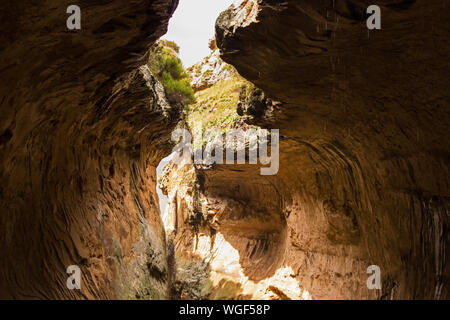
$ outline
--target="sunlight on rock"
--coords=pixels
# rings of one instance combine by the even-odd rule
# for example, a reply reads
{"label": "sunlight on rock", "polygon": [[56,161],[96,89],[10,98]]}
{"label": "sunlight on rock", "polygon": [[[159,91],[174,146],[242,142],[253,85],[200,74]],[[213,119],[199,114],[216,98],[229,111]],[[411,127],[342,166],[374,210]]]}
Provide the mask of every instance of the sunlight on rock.
{"label": "sunlight on rock", "polygon": [[220,232],[216,234],[214,239],[206,235],[199,235],[195,248],[193,253],[210,263],[211,269],[211,273],[210,277],[213,282],[214,286],[218,286],[223,279],[230,280],[241,285],[242,289],[242,295],[250,295],[252,299],[276,300],[283,299],[311,300],[312,298],[308,291],[300,288],[295,278],[295,274],[291,267],[287,266],[281,267],[277,269],[274,275],[261,281],[257,282],[249,280],[239,262],[240,257],[238,251],[228,242],[224,238]]}

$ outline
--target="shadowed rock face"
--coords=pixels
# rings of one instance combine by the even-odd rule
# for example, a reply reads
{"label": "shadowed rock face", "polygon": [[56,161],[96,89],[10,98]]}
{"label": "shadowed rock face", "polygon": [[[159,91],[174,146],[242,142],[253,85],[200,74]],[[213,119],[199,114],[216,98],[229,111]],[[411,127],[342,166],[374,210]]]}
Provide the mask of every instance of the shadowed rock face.
{"label": "shadowed rock face", "polygon": [[[162,87],[145,67],[137,68],[146,62],[141,58],[153,42],[166,32],[168,20],[178,4],[178,0],[134,1],[82,1],[77,4],[81,7],[82,20],[81,31],[66,30],[67,4],[60,1],[13,1],[5,0],[0,9],[2,51],[0,55],[0,102],[2,115],[0,119],[0,255],[0,298],[166,298],[168,293],[165,239],[155,193],[155,166],[170,151],[169,134],[179,117],[179,110],[173,110],[167,102]],[[82,270],[81,290],[67,290],[66,285],[66,267],[77,264]]]}
{"label": "shadowed rock face", "polygon": [[[274,264],[291,266],[300,287],[306,289],[313,298],[449,298],[449,216],[450,208],[449,139],[449,63],[450,11],[443,1],[378,1],[382,12],[382,30],[367,31],[365,10],[370,3],[366,1],[337,0],[333,1],[268,1],[244,1],[240,7],[230,9],[221,14],[216,23],[216,38],[223,60],[235,66],[239,73],[263,90],[267,96],[282,103],[271,117],[255,118],[254,124],[280,129],[280,170],[277,176],[267,178],[277,194],[287,226],[285,251]],[[268,198],[263,184],[258,185],[248,173],[242,182],[254,189],[246,202],[247,206],[255,205]],[[381,266],[382,290],[368,290],[366,268],[373,264]],[[223,174],[214,183],[232,188],[234,184],[227,174]]]}
{"label": "shadowed rock face", "polygon": [[[75,32],[66,30],[67,5],[55,0],[24,2],[4,0],[0,9],[1,41],[5,48],[0,54],[0,182],[0,298],[146,298],[191,297],[265,297],[268,290],[279,298],[311,297],[316,298],[449,298],[449,166],[449,28],[450,12],[444,0],[377,1],[382,8],[382,31],[366,31],[364,11],[370,2],[346,0],[312,1],[244,1],[240,7],[225,11],[217,21],[216,39],[224,59],[265,92],[242,105],[241,114],[259,111],[247,118],[255,124],[280,130],[280,172],[275,176],[260,176],[258,166],[218,166],[183,175],[172,169],[169,182],[171,228],[168,250],[157,204],[155,166],[170,150],[169,135],[180,114],[167,103],[161,86],[143,64],[147,47],[166,31],[167,22],[177,5],[178,0],[132,1],[81,1],[82,29]],[[66,267],[77,264],[82,270],[81,291],[66,289]],[[368,290],[366,268],[373,263],[381,267],[382,290]],[[177,280],[169,270],[187,263],[186,276],[169,291],[170,282]],[[214,258],[209,266],[202,263],[216,253],[226,252]]]}

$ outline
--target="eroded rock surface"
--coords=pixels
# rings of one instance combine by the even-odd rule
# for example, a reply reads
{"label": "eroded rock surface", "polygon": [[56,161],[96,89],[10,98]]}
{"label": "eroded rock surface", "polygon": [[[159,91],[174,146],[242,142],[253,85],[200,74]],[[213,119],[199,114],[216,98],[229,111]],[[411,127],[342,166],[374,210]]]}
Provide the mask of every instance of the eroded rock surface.
{"label": "eroded rock surface", "polygon": [[[254,269],[265,271],[245,270],[246,238],[241,232],[234,244],[240,255],[241,265],[249,278],[270,277],[279,268],[291,268],[297,284],[314,298],[371,298],[394,299],[428,298],[441,299],[449,298],[449,205],[449,103],[448,82],[450,46],[448,42],[450,13],[448,6],[441,1],[379,1],[382,11],[382,30],[368,32],[365,21],[365,10],[369,4],[364,1],[282,1],[247,1],[222,13],[216,24],[216,39],[224,61],[235,66],[239,73],[263,90],[267,96],[281,102],[281,106],[274,116],[258,119],[253,123],[264,127],[280,129],[280,170],[277,175],[263,179],[245,169],[240,173],[230,168],[227,173],[206,173],[205,188],[209,197],[223,203],[240,202],[236,215],[251,216],[254,208],[277,213],[284,225],[277,233],[283,246],[276,249],[279,254],[264,257],[271,247],[251,245],[249,250],[258,253],[262,259],[252,263]],[[368,290],[366,268],[374,264],[380,266],[382,274],[382,290]]]}
{"label": "eroded rock surface", "polygon": [[[0,298],[173,298],[177,299],[250,298],[289,299],[354,298],[408,299],[413,298],[449,299],[449,143],[449,30],[450,12],[444,0],[378,1],[382,9],[382,30],[367,32],[364,13],[369,2],[349,0],[309,1],[248,0],[224,12],[217,21],[216,38],[222,59],[236,67],[240,74],[262,89],[242,98],[239,112],[250,125],[280,129],[280,170],[276,176],[261,176],[258,165],[166,167],[163,186],[170,199],[166,217],[167,243],[157,204],[155,166],[170,151],[169,135],[181,112],[168,104],[162,88],[140,59],[152,43],[165,32],[168,20],[177,4],[177,0],[96,2],[82,7],[82,30],[66,30],[66,6],[55,0],[28,5],[7,0],[0,12],[2,50],[1,54],[0,184]],[[83,270],[81,291],[66,289],[66,267],[77,264]],[[368,290],[366,268],[374,264],[381,267],[382,290]],[[225,64],[213,64],[200,74],[216,74],[221,76],[203,81],[207,87],[221,79]]]}
{"label": "eroded rock surface", "polygon": [[[178,4],[178,0],[134,1],[83,1],[79,4],[82,14],[81,30],[73,31],[66,30],[67,4],[60,1],[33,1],[23,2],[5,0],[0,8],[1,42],[4,48],[0,54],[1,103],[0,134],[0,254],[0,298],[168,298],[168,271],[165,237],[157,202],[155,169],[160,159],[170,152],[170,132],[181,112],[170,107],[166,100],[163,89],[146,67],[138,68],[146,62],[142,58],[152,43],[166,32],[168,20]],[[70,265],[78,265],[82,272],[81,290],[68,290],[66,268]]]}

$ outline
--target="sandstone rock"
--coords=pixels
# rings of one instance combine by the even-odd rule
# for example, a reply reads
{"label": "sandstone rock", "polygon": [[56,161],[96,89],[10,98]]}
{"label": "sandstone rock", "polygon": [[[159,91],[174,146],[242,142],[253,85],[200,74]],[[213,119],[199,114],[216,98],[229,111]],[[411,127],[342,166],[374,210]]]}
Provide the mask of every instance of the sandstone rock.
{"label": "sandstone rock", "polygon": [[[147,69],[138,67],[146,63],[142,58],[150,45],[166,32],[168,20],[176,7],[178,0],[136,1],[118,1],[81,5],[82,19],[81,30],[71,31],[66,29],[66,3],[52,0],[33,4],[7,0],[2,3],[0,39],[5,49],[0,54],[1,103],[0,138],[0,253],[0,298],[55,299],[168,298],[168,271],[164,232],[159,213],[155,189],[155,166],[170,150],[170,133],[180,116],[180,110],[174,110],[167,104],[161,87]],[[68,290],[66,268],[70,265],[78,265],[82,272],[81,290]]]}

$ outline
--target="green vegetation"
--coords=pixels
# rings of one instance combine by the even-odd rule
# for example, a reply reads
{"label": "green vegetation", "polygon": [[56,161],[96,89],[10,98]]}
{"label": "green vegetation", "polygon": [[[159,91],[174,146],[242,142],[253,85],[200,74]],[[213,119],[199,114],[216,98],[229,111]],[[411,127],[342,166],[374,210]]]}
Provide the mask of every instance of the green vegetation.
{"label": "green vegetation", "polygon": [[203,75],[205,77],[209,76],[213,74],[213,71],[210,69],[209,69],[205,71]]}
{"label": "green vegetation", "polygon": [[148,66],[152,72],[164,86],[168,100],[172,103],[180,103],[186,106],[195,102],[194,92],[190,84],[189,78],[182,65],[181,61],[177,55],[179,48],[175,43],[167,40],[160,41],[151,49],[149,57]]}
{"label": "green vegetation", "polygon": [[242,285],[239,283],[234,282],[230,280],[222,279],[215,290],[212,295],[214,300],[227,300],[234,299],[242,294]]}
{"label": "green vegetation", "polygon": [[229,79],[220,81],[209,88],[196,92],[195,96],[197,101],[196,105],[191,105],[187,110],[187,122],[192,132],[194,139],[194,148],[198,148],[204,144],[203,137],[204,132],[210,129],[217,128],[221,133],[225,133],[228,129],[235,128],[239,116],[236,111],[242,89],[250,85],[248,81],[237,75]]}

